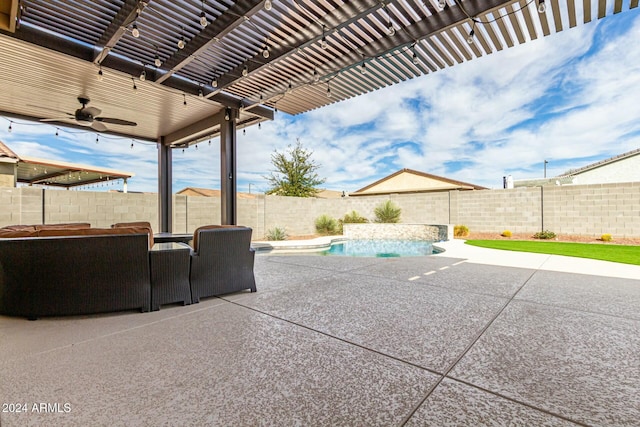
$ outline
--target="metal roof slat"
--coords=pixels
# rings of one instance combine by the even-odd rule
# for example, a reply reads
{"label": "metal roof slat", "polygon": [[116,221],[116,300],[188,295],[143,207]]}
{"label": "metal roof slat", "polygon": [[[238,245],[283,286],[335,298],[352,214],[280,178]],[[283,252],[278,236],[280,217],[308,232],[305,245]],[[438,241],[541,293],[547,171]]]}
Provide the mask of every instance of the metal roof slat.
{"label": "metal roof slat", "polygon": [[519,22],[517,18],[516,11],[513,6],[513,4],[509,4],[506,8],[510,23],[513,30],[514,31],[519,44],[525,43],[525,40],[522,29]]}
{"label": "metal roof slat", "polygon": [[[536,40],[538,36],[532,19],[530,9],[528,5],[527,0],[520,0],[519,3],[521,10],[522,15],[524,19],[528,32],[529,36],[531,40]],[[574,0],[569,0],[572,1]]]}
{"label": "metal roof slat", "polygon": [[[454,31],[455,27],[445,30],[440,34],[446,35],[447,38],[452,41],[455,46],[457,52],[463,56],[465,60],[470,61],[472,58],[472,54],[468,51],[474,43],[469,44],[466,39],[467,37],[464,38],[464,45],[460,39]],[[475,29],[474,34],[475,36]]]}
{"label": "metal roof slat", "polygon": [[601,19],[605,17],[606,15],[606,0],[598,0],[598,19]]}
{"label": "metal roof slat", "polygon": [[548,36],[550,35],[550,31],[549,26],[547,19],[547,12],[543,12],[545,13],[539,13],[538,15],[539,21],[541,25],[543,33],[544,36]]}
{"label": "metal roof slat", "polygon": [[622,10],[623,1],[621,0],[615,0],[614,5],[614,14],[620,13]]}
{"label": "metal roof slat", "polygon": [[563,29],[562,18],[560,12],[559,2],[558,0],[556,1],[552,1],[551,3],[552,9],[552,13],[555,26],[555,31],[560,33]]}
{"label": "metal roof slat", "polygon": [[589,22],[591,22],[592,18],[591,11],[591,0],[583,0],[583,6],[584,22],[585,24]]}
{"label": "metal roof slat", "polygon": [[569,28],[573,28],[577,25],[576,10],[575,4],[575,0],[567,0],[567,10],[569,21]]}
{"label": "metal roof slat", "polygon": [[497,25],[504,40],[509,48],[513,47],[514,43],[510,33],[507,28],[503,19],[503,15],[499,11],[495,11],[493,14],[496,20]]}

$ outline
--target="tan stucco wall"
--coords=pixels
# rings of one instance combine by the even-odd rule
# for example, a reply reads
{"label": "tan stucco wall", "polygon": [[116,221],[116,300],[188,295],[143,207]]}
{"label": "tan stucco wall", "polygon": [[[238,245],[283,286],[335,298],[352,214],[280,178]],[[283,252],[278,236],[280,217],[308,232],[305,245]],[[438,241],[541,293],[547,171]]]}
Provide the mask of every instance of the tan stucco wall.
{"label": "tan stucco wall", "polygon": [[392,193],[414,191],[444,190],[455,189],[457,186],[442,181],[405,172],[382,182],[360,193],[360,194],[383,193]]}
{"label": "tan stucco wall", "polygon": [[0,162],[0,187],[16,187],[16,178],[15,173],[16,167],[14,163]]}

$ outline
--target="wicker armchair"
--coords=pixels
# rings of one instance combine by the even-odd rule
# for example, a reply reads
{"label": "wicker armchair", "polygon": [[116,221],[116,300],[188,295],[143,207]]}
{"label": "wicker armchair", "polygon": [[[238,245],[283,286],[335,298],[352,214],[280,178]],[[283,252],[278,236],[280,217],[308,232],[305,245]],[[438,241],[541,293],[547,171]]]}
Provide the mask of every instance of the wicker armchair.
{"label": "wicker armchair", "polygon": [[250,246],[252,229],[247,227],[239,227],[205,226],[196,230],[194,234],[194,251],[191,256],[190,283],[193,304],[199,302],[200,298],[220,295],[249,289],[252,293],[256,291],[255,277],[253,269],[255,252]]}

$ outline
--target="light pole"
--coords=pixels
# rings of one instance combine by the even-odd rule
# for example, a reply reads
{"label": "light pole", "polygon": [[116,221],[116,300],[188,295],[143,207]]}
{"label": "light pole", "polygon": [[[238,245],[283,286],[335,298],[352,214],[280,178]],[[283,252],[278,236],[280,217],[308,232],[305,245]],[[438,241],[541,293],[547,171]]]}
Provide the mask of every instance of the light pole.
{"label": "light pole", "polygon": [[544,178],[546,178],[546,174],[547,164],[548,162],[545,158],[544,163]]}
{"label": "light pole", "polygon": [[251,194],[251,187],[252,183],[249,183],[249,192],[248,190],[249,194]]}

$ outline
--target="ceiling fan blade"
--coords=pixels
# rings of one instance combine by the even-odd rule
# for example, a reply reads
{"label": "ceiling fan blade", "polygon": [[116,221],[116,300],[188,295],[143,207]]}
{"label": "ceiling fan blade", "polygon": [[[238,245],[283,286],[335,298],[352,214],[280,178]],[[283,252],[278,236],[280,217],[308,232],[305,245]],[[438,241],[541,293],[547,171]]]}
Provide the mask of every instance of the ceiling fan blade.
{"label": "ceiling fan blade", "polygon": [[46,118],[38,120],[41,122],[55,122],[62,121],[73,120],[73,117],[63,117],[61,118]]}
{"label": "ceiling fan blade", "polygon": [[103,124],[99,122],[94,121],[91,125],[92,126],[90,127],[99,132],[104,132],[108,130],[108,128]]}
{"label": "ceiling fan blade", "polygon": [[94,117],[94,120],[106,123],[119,125],[128,126],[137,126],[137,123],[125,120],[115,118],[101,117]]}
{"label": "ceiling fan blade", "polygon": [[85,113],[89,114],[95,118],[95,117],[100,115],[102,111],[99,109],[95,107],[85,107],[84,110]]}

